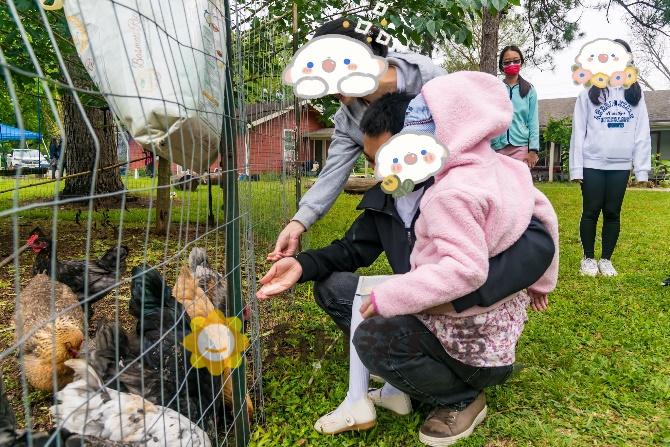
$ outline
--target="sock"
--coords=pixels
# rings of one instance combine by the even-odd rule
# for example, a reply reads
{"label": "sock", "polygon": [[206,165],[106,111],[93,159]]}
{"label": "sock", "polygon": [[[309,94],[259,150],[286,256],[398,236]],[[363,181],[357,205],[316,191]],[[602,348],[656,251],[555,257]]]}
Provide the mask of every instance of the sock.
{"label": "sock", "polygon": [[369,372],[360,360],[353,343],[353,336],[358,326],[363,320],[359,310],[362,304],[362,296],[356,295],[353,302],[351,323],[350,338],[349,388],[345,402],[353,403],[367,396],[369,380]]}
{"label": "sock", "polygon": [[387,382],[382,388],[381,394],[382,398],[384,397],[388,397],[400,394],[404,394],[404,392],[398,389],[391,384]]}

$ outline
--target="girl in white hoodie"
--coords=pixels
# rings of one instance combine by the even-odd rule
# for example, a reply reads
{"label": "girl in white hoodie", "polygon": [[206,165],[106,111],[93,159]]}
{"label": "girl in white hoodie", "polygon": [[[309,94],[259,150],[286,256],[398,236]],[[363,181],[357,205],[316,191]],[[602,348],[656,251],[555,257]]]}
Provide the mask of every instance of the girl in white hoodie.
{"label": "girl in white hoodie", "polygon": [[[603,89],[593,86],[578,96],[575,106],[569,157],[570,179],[581,183],[583,202],[583,211],[580,224],[580,236],[584,252],[580,271],[582,275],[595,276],[599,273],[605,276],[617,276],[611,260],[620,233],[620,212],[630,173],[632,167],[637,182],[647,181],[651,165],[651,142],[648,113],[640,85],[636,82],[626,89],[620,87]],[[594,250],[597,223],[601,210],[604,217],[602,233],[602,253],[600,261],[596,262]],[[630,52],[630,46],[622,40],[616,40]]]}

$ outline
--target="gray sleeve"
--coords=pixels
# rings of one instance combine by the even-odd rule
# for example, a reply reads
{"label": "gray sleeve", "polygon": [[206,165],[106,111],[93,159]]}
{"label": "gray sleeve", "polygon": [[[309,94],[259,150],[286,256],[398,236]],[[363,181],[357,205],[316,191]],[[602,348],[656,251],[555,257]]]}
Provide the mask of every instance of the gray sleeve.
{"label": "gray sleeve", "polygon": [[309,189],[300,202],[298,211],[292,219],[298,221],[307,229],[327,213],[343,189],[355,162],[363,148],[349,136],[340,130],[337,120],[334,135],[328,150],[327,160],[314,185]]}

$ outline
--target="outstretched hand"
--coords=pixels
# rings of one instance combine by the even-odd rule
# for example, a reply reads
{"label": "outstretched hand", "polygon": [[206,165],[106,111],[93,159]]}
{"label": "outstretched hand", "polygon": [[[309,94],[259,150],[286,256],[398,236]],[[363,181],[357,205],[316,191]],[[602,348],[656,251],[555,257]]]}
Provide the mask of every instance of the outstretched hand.
{"label": "outstretched hand", "polygon": [[282,293],[294,286],[300,279],[302,275],[302,268],[300,264],[295,258],[290,257],[281,259],[273,265],[269,271],[259,282],[263,285],[256,295],[259,300],[265,300]]}
{"label": "outstretched hand", "polygon": [[297,253],[301,235],[307,230],[299,221],[290,221],[279,235],[273,252],[269,253],[267,257],[268,261],[276,262],[283,258],[293,256]]}

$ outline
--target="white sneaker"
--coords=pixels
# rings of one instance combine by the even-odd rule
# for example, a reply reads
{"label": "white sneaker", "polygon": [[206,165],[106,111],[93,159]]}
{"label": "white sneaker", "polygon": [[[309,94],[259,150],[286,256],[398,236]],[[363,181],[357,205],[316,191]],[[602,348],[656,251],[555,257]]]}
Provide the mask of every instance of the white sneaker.
{"label": "white sneaker", "polygon": [[613,277],[618,275],[617,271],[615,269],[612,264],[612,262],[608,259],[601,259],[598,263],[598,268],[601,274],[606,277]]}
{"label": "white sneaker", "polygon": [[412,406],[410,397],[407,394],[400,392],[389,394],[383,394],[383,388],[378,388],[368,392],[368,396],[370,399],[376,406],[387,409],[399,416],[404,416],[410,414],[412,411]]}
{"label": "white sneaker", "polygon": [[594,277],[598,275],[599,271],[598,264],[595,259],[586,258],[581,261],[580,274],[584,276]]}
{"label": "white sneaker", "polygon": [[348,431],[357,431],[368,430],[376,425],[376,412],[373,404],[371,400],[367,398],[363,398],[351,404],[346,401],[341,404],[336,410],[320,418],[314,425],[315,430],[320,433],[333,435]]}

